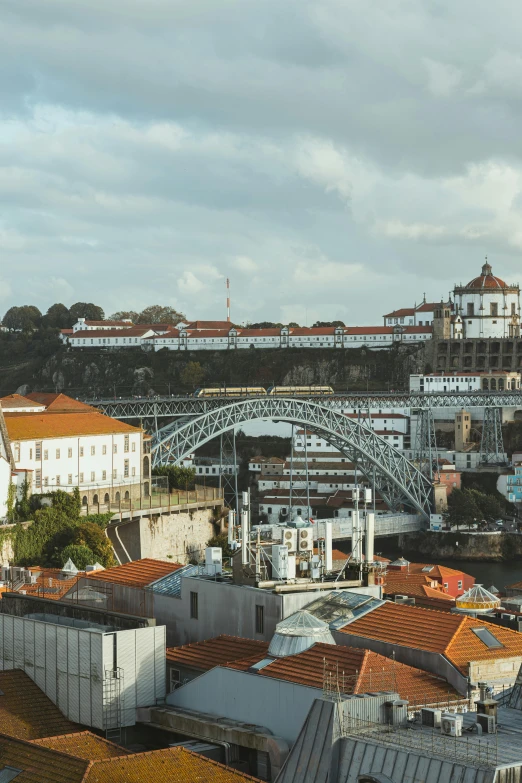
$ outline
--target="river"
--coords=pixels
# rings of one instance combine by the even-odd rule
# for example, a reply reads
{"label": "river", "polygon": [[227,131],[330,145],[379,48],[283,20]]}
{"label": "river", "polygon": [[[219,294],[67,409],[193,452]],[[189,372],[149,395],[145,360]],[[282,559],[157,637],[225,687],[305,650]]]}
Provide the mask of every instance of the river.
{"label": "river", "polygon": [[[413,562],[429,562],[455,569],[459,569],[475,577],[476,582],[487,588],[493,585],[502,592],[506,586],[522,580],[522,561],[518,560],[498,562],[490,562],[470,560],[445,560],[437,558],[430,560],[424,555],[415,556],[408,552],[408,559]],[[398,547],[396,539],[377,539],[375,543],[375,550],[376,554],[392,559],[399,557],[402,553]],[[335,548],[347,553],[351,552],[350,542],[334,542]]]}

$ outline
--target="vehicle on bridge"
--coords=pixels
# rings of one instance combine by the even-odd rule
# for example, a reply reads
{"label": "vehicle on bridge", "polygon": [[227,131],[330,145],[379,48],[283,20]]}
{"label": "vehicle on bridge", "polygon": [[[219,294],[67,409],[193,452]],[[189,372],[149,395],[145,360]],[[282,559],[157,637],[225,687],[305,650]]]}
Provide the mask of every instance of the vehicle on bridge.
{"label": "vehicle on bridge", "polygon": [[268,388],[267,394],[271,396],[318,396],[333,395],[335,390],[330,386],[273,386]]}
{"label": "vehicle on bridge", "polygon": [[230,387],[203,387],[196,389],[194,396],[202,398],[229,397],[240,397],[240,398],[252,396],[266,396],[267,392],[263,387]]}

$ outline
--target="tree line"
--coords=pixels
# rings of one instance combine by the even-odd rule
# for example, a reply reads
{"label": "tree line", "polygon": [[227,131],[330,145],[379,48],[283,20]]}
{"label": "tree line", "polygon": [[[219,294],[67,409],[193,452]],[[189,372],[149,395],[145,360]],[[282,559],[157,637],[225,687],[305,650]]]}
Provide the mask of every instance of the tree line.
{"label": "tree line", "polygon": [[[17,332],[30,332],[41,328],[60,329],[70,328],[82,317],[87,320],[100,321],[105,320],[105,314],[102,307],[91,302],[77,302],[68,308],[63,303],[56,303],[50,306],[44,315],[35,305],[14,306],[7,310],[2,320],[2,325],[10,331]],[[185,319],[184,314],[169,306],[151,305],[140,312],[132,311],[119,311],[110,316],[109,320],[119,320],[130,319],[134,324],[147,323],[159,323],[176,324]]]}

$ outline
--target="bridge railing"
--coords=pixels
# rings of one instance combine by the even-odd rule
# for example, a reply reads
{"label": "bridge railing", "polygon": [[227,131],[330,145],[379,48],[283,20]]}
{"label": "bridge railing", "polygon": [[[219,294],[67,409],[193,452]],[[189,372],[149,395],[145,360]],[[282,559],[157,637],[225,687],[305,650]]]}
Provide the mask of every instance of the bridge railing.
{"label": "bridge railing", "polygon": [[213,501],[223,501],[223,491],[215,487],[201,487],[194,490],[176,490],[170,493],[154,493],[134,499],[124,499],[117,501],[93,503],[82,506],[80,514],[84,516],[91,514],[118,513],[164,508],[169,509],[187,505]]}

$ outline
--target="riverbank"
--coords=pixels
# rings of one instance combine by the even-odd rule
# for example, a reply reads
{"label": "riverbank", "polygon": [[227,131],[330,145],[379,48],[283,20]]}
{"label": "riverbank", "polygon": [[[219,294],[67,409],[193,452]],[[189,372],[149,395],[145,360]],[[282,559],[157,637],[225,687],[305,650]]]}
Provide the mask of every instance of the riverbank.
{"label": "riverbank", "polygon": [[489,562],[522,561],[522,534],[499,532],[478,534],[466,532],[452,533],[421,532],[398,536],[397,547],[407,558],[414,554],[417,560],[423,559],[427,562],[438,562],[442,560]]}

